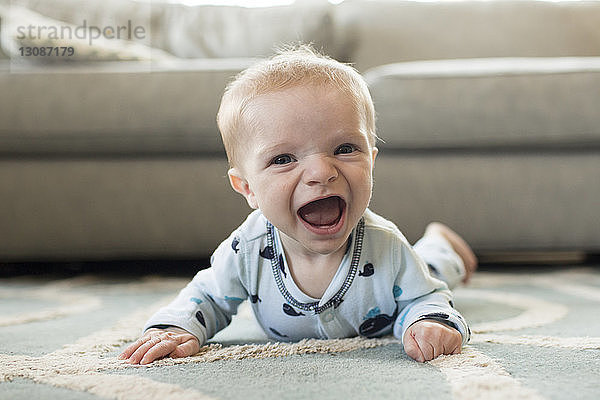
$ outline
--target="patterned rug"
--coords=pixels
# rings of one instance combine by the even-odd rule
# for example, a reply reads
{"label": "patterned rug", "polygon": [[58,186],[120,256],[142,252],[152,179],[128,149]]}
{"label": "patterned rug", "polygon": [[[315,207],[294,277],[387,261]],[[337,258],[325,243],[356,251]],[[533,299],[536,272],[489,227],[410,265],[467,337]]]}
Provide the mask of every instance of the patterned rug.
{"label": "patterned rug", "polygon": [[600,268],[567,268],[519,273],[483,272],[477,274],[470,285],[456,290],[456,305],[470,322],[474,337],[461,355],[445,356],[424,364],[415,363],[405,355],[399,342],[392,337],[376,339],[306,340],[296,343],[274,343],[267,340],[257,325],[247,304],[243,304],[229,327],[216,337],[195,356],[179,360],[165,359],[147,366],[129,366],[115,358],[127,343],[136,339],[145,320],[161,305],[166,303],[187,283],[187,279],[158,277],[129,278],[88,275],[69,279],[13,278],[0,280],[0,399],[272,399],[406,398],[437,399],[597,399],[600,389]]}

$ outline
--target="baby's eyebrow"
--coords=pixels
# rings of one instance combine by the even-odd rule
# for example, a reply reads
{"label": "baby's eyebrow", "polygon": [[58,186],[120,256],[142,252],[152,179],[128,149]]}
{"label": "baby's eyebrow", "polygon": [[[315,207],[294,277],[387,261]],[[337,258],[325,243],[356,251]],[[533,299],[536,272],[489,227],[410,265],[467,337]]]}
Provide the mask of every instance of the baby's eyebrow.
{"label": "baby's eyebrow", "polygon": [[353,130],[351,131],[347,131],[345,134],[345,136],[349,139],[357,140],[361,140],[367,136],[367,134],[366,133],[359,130]]}
{"label": "baby's eyebrow", "polygon": [[363,140],[364,138],[368,138],[368,135],[360,130],[357,130],[353,129],[351,130],[346,130],[342,132],[340,132],[338,136],[336,138],[337,141],[342,141],[359,142]]}
{"label": "baby's eyebrow", "polygon": [[271,145],[267,144],[259,144],[256,146],[256,150],[257,154],[262,155],[267,155],[280,152],[287,146],[283,143],[276,143]]}

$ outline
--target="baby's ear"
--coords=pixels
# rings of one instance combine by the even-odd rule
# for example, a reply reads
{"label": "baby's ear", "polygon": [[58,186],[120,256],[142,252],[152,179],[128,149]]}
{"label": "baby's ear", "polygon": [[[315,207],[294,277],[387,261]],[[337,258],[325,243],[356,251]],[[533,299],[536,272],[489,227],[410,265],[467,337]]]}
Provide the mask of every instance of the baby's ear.
{"label": "baby's ear", "polygon": [[372,164],[374,168],[375,161],[378,153],[378,148],[374,146],[372,149]]}
{"label": "baby's ear", "polygon": [[228,172],[229,181],[233,189],[237,192],[244,196],[249,205],[253,209],[257,209],[258,205],[254,193],[253,193],[247,180],[243,176],[238,169],[234,168],[230,168]]}

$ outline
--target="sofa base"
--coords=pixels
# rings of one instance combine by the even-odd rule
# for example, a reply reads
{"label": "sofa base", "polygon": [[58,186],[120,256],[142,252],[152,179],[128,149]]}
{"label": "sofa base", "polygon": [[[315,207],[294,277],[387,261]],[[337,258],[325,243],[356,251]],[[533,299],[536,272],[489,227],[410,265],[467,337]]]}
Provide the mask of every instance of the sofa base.
{"label": "sofa base", "polygon": [[[242,222],[250,210],[245,201],[230,188],[226,175],[227,163],[223,158],[196,158],[5,159],[0,161],[0,187],[11,188],[3,193],[3,206],[0,210],[0,261],[198,258],[205,257]],[[383,152],[378,158],[375,170],[375,187],[371,208],[376,212],[394,221],[412,243],[420,236],[428,222],[435,220],[445,222],[466,238],[476,251],[581,251],[598,252],[600,248],[600,218],[597,208],[600,189],[597,173],[600,169],[600,158],[597,152],[577,152],[482,154],[408,154]]]}

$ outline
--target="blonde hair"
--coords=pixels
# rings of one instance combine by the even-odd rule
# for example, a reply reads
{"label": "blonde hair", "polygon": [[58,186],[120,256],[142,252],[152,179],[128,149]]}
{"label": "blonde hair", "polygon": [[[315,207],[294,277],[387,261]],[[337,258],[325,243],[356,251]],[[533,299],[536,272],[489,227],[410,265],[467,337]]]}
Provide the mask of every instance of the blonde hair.
{"label": "blonde hair", "polygon": [[349,65],[341,63],[316,51],[308,45],[299,45],[280,50],[271,58],[261,61],[238,74],[232,82],[226,87],[217,116],[217,122],[231,167],[237,166],[239,149],[242,142],[241,136],[242,122],[244,111],[253,99],[263,94],[305,84],[322,85],[330,85],[344,93],[348,94],[358,112],[362,112],[365,119],[370,144],[374,146],[377,139],[375,127],[375,114],[373,102],[366,83],[358,71]]}

